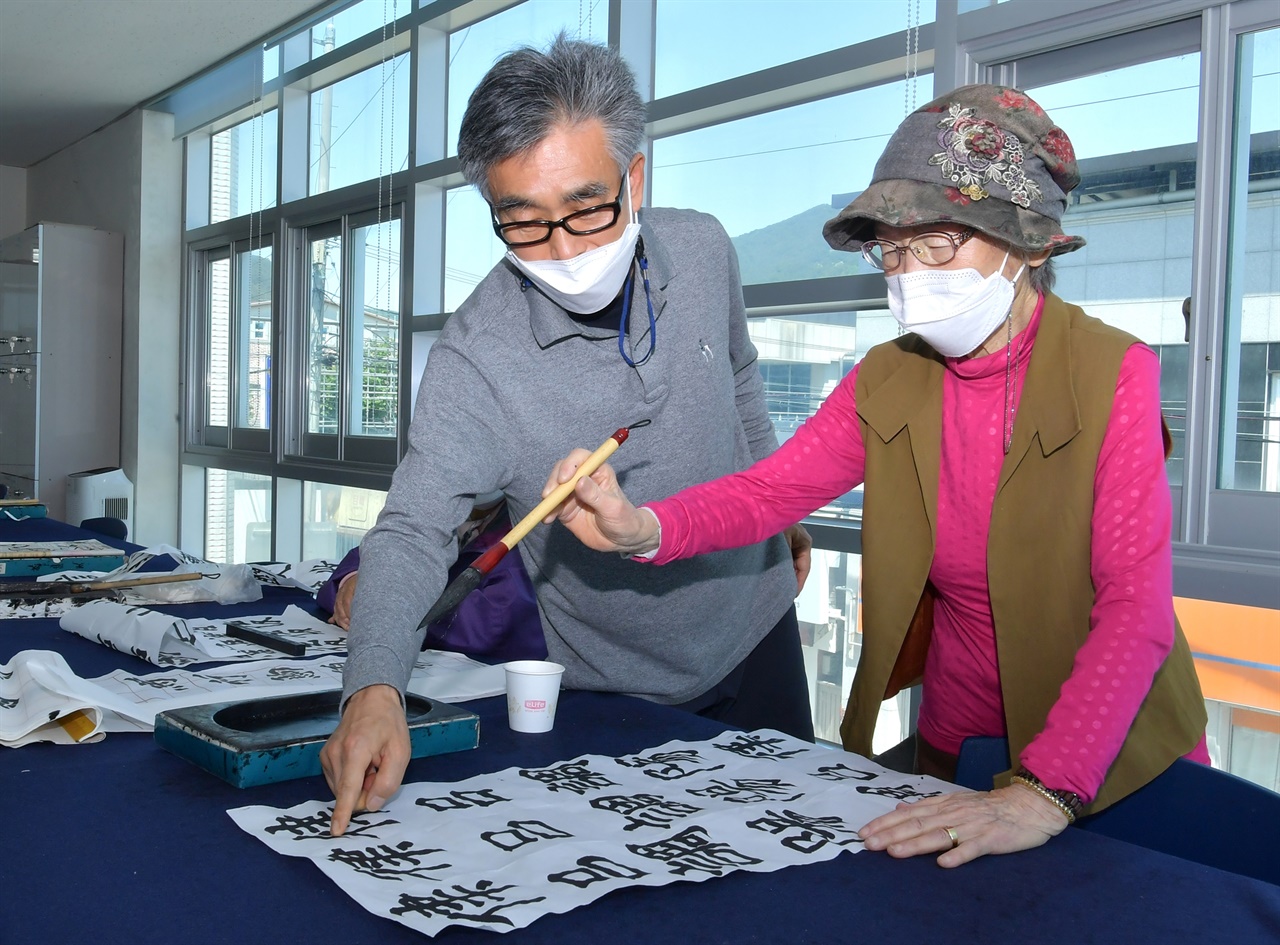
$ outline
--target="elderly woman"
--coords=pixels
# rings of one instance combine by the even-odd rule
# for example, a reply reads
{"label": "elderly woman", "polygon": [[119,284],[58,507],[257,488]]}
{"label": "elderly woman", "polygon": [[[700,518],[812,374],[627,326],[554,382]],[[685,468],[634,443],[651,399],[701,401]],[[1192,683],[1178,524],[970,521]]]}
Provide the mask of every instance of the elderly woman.
{"label": "elderly woman", "polygon": [[[1084,245],[1060,229],[1067,194],[1080,180],[1070,140],[1034,101],[1015,89],[984,85],[959,88],[910,114],[891,137],[869,187],[823,229],[833,248],[857,252],[886,273],[889,309],[907,333],[870,351],[799,431],[774,454],[745,471],[634,509],[607,466],[581,482],[558,516],[586,545],[664,562],[761,540],[865,482],[863,533],[864,638],[861,659],[842,725],[844,747],[868,755],[879,705],[898,686],[924,675],[914,765],[919,772],[951,777],[961,744],[969,736],[1007,736],[1014,768],[995,779],[992,791],[932,797],[879,817],[861,829],[867,848],[903,856],[942,851],[941,866],[1040,845],[1080,815],[1097,812],[1152,780],[1181,755],[1207,762],[1204,705],[1190,654],[1171,607],[1171,503],[1164,465],[1158,362],[1150,348],[1052,295],[1052,256]],[[585,454],[577,450],[554,469],[547,488],[568,479]]]}

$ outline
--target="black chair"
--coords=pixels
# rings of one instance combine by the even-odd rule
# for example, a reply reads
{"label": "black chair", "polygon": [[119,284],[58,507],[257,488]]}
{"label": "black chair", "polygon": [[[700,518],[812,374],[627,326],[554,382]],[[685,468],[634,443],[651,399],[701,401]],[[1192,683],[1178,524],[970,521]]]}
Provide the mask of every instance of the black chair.
{"label": "black chair", "polygon": [[128,529],[126,524],[123,520],[113,517],[96,517],[81,521],[80,527],[118,540],[128,540]]}
{"label": "black chair", "polygon": [[[1162,774],[1136,792],[1096,814],[1078,820],[1075,827],[1223,870],[1280,885],[1280,794],[1226,772],[1180,758]],[[991,790],[993,776],[1010,769],[1007,738],[977,737],[963,741],[957,766],[956,783],[974,790]]]}
{"label": "black chair", "polygon": [[1179,758],[1164,773],[1135,793],[1099,813],[1076,822],[1079,828],[1280,886],[1280,794],[1226,772]]}

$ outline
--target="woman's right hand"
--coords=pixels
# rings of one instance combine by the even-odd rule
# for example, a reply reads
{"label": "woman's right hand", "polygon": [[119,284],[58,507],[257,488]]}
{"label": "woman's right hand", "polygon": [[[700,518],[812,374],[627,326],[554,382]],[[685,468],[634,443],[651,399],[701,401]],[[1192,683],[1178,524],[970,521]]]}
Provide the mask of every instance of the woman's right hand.
{"label": "woman's right hand", "polygon": [[[654,513],[634,507],[619,486],[614,470],[607,464],[603,464],[590,476],[579,479],[574,491],[556,512],[546,517],[548,523],[558,518],[579,540],[592,549],[633,555],[651,552],[659,546],[659,532],[657,519]],[[576,449],[554,467],[542,492],[544,498],[561,484],[570,480],[582,462],[591,455],[586,449]]]}

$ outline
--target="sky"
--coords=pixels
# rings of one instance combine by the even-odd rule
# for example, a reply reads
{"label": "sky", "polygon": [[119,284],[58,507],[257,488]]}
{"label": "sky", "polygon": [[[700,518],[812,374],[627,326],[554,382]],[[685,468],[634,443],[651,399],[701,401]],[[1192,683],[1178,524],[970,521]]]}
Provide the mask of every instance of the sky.
{"label": "sky", "polygon": [[[747,233],[866,187],[884,144],[905,113],[932,97],[932,75],[925,75],[655,140],[652,149],[650,205],[692,207],[717,215],[732,237]],[[658,0],[655,28],[655,93],[661,97],[908,28],[910,16],[926,24],[935,18],[935,3],[880,0],[838,3],[827,0],[788,0],[783,17],[775,0]],[[1029,90],[1071,137],[1080,159],[1196,141],[1200,56],[1192,53]],[[601,42],[608,38],[606,0],[530,0],[449,36],[448,154],[456,153],[456,136],[468,95],[495,59],[516,45],[543,45],[560,30]],[[333,169],[345,175],[334,186],[360,178],[359,168],[402,171],[407,151],[407,69],[389,63],[335,86]],[[447,196],[445,312],[454,309],[505,250],[490,231],[488,210],[472,188],[453,189]],[[1257,103],[1252,114],[1252,132],[1280,129],[1280,30],[1270,30],[1257,40],[1254,60]],[[380,26],[385,14],[405,12],[409,0],[367,0],[333,18],[337,45]],[[381,82],[395,87],[395,95],[376,95]],[[317,39],[325,34],[323,25],[312,31]]]}

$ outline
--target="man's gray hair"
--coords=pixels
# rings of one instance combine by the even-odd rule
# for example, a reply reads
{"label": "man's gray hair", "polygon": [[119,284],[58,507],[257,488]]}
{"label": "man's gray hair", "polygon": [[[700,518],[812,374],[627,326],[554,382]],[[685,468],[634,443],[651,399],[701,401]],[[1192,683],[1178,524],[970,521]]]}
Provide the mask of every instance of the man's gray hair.
{"label": "man's gray hair", "polygon": [[470,96],[459,133],[458,154],[464,176],[489,202],[488,175],[494,164],[528,151],[547,137],[557,125],[573,125],[595,119],[603,124],[611,154],[621,174],[641,145],[646,112],[631,69],[617,52],[609,47],[570,39],[562,31],[544,52],[528,46],[509,52],[490,69]]}

